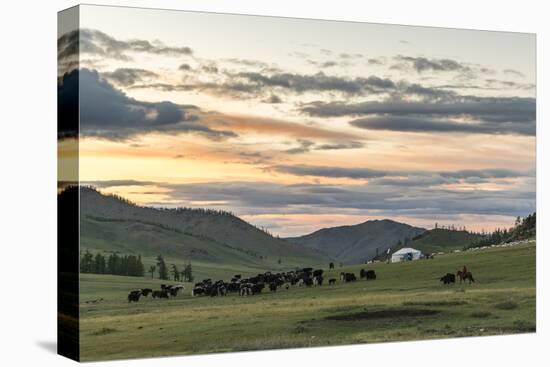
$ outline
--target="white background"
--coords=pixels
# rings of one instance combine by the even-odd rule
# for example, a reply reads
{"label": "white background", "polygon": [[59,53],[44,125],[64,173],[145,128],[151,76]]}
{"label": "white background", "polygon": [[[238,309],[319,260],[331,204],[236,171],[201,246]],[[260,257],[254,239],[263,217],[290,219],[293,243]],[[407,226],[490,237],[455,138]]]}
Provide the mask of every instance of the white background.
{"label": "white background", "polygon": [[[0,363],[5,366],[66,366],[74,363],[55,354],[56,326],[56,49],[57,11],[75,5],[74,1],[55,0],[35,1],[6,0],[2,2],[0,13],[0,99],[0,272]],[[312,18],[528,32],[537,32],[538,68],[537,97],[538,162],[537,167],[537,214],[539,221],[537,251],[537,335],[472,338],[293,350],[241,353],[110,362],[100,364],[107,366],[174,366],[178,365],[197,366],[336,366],[344,364],[366,366],[505,366],[528,366],[549,365],[548,273],[548,250],[544,249],[549,239],[548,222],[548,168],[549,137],[548,130],[550,72],[544,69],[550,62],[550,30],[546,1],[433,0],[330,1],[280,0],[273,1],[245,0],[217,1],[119,0],[95,2],[104,4]]]}

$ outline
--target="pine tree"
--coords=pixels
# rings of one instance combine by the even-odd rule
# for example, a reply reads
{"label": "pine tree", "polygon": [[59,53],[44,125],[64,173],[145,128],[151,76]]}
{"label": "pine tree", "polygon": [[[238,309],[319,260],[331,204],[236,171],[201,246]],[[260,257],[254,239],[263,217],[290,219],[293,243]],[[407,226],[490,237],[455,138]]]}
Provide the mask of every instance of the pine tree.
{"label": "pine tree", "polygon": [[142,259],[141,255],[142,254],[138,255],[137,264],[137,269],[136,267],[137,272],[137,276],[139,276],[141,277],[145,275],[145,267],[142,261]]}
{"label": "pine tree", "polygon": [[99,253],[97,253],[94,258],[93,271],[93,273],[98,274],[105,274],[106,270],[106,266],[105,257]]}
{"label": "pine tree", "polygon": [[192,267],[191,263],[189,263],[184,267],[183,274],[183,281],[185,281],[192,282],[194,279],[192,272]]}
{"label": "pine tree", "polygon": [[172,268],[171,272],[173,276],[174,281],[179,281],[179,279],[180,273],[175,264],[172,264]]}
{"label": "pine tree", "polygon": [[93,268],[94,264],[93,263],[93,256],[89,251],[87,249],[84,255],[81,259],[80,266],[80,272],[83,273],[89,273],[93,272]]}
{"label": "pine tree", "polygon": [[159,279],[164,280],[168,280],[168,271],[164,260],[162,256],[163,255],[158,255],[157,258],[157,266],[159,270]]}

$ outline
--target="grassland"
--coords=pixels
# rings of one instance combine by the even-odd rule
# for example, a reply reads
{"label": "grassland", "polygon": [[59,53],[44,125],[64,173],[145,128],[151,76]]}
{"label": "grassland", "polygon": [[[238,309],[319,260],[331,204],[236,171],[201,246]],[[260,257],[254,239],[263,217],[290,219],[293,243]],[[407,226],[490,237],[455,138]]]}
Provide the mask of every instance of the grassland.
{"label": "grassland", "polygon": [[[531,332],[535,331],[535,243],[531,241],[514,247],[443,255],[431,260],[392,264],[379,263],[368,265],[339,268],[327,272],[326,278],[337,277],[340,271],[353,271],[357,274],[360,268],[374,269],[379,277],[376,281],[360,281],[350,284],[340,283],[311,288],[293,288],[251,297],[238,296],[193,298],[189,295],[190,285],[186,287],[185,294],[169,300],[144,299],[138,303],[128,304],[125,297],[129,289],[148,286],[157,287],[161,281],[149,279],[87,274],[81,276],[81,346],[82,360],[103,360],[107,359],[250,350],[350,344]],[[476,279],[476,284],[443,286],[437,279],[446,272],[454,272],[466,264]],[[220,270],[217,275],[231,275],[235,269]]]}

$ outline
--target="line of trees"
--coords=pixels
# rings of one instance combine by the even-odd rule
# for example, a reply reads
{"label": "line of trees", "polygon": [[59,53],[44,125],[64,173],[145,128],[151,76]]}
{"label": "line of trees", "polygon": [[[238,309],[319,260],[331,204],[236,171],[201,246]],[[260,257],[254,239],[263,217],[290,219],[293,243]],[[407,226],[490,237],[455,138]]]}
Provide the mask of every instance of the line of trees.
{"label": "line of trees", "polygon": [[[80,259],[80,273],[106,274],[141,277],[145,275],[145,269],[141,255],[120,255],[116,253],[112,253],[107,257],[100,253],[93,254],[87,249]],[[191,282],[194,280],[193,271],[191,263],[185,264],[180,272],[176,264],[172,264],[170,269],[161,254],[156,257],[156,265],[151,265],[147,271],[153,279],[157,273],[158,279],[165,280],[173,279],[175,281],[184,281]]]}
{"label": "line of trees", "polygon": [[517,241],[528,239],[534,237],[536,234],[536,212],[535,212],[523,218],[517,216],[514,227],[507,229],[497,229],[490,233],[483,235],[483,237],[473,242],[468,248],[488,246]]}
{"label": "line of trees", "polygon": [[168,267],[162,255],[158,255],[156,258],[156,265],[151,265],[148,271],[152,278],[154,278],[156,272],[158,271],[158,278],[162,280],[168,280],[170,279],[169,275],[171,275],[174,281],[183,281],[192,282],[194,279],[192,267],[191,263],[186,264],[180,272],[176,264],[172,264],[169,272]]}
{"label": "line of trees", "polygon": [[436,222],[434,226],[435,229],[443,229],[451,231],[462,231],[467,232],[466,226],[461,226],[463,227],[456,226],[453,224],[446,225]]}
{"label": "line of trees", "polygon": [[80,261],[80,273],[108,274],[141,277],[139,276],[144,276],[145,270],[142,260],[141,255],[120,255],[116,253],[110,254],[107,258],[100,253],[93,254],[87,249]]}

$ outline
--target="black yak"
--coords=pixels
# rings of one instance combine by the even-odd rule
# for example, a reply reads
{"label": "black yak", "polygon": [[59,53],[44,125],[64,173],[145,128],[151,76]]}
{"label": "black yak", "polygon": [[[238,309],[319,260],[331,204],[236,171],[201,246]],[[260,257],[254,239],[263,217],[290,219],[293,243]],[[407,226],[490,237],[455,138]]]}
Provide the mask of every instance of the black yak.
{"label": "black yak", "polygon": [[451,273],[447,273],[447,274],[440,278],[440,281],[444,283],[446,286],[446,284],[455,283],[456,280],[455,275]]}
{"label": "black yak", "polygon": [[130,291],[128,295],[128,302],[138,302],[142,293],[141,290],[132,290],[134,291]]}

